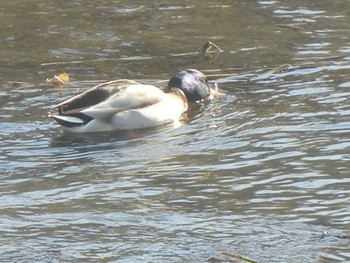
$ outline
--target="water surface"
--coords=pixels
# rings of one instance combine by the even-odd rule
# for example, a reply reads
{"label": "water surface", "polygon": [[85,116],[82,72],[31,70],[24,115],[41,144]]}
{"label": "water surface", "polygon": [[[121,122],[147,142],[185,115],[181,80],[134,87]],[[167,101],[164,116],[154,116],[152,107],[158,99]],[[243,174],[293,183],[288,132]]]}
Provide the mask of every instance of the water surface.
{"label": "water surface", "polygon": [[[349,120],[350,54],[348,1],[207,1],[132,1],[11,1],[3,0],[1,5],[0,102],[2,113],[0,124],[1,155],[0,160],[0,255],[4,262],[214,262],[234,260],[224,253],[237,254],[259,262],[349,262],[350,183],[349,170],[350,124]],[[209,75],[230,73],[235,76],[218,78],[220,88],[226,92],[226,96],[209,105],[193,105],[181,126],[176,128],[167,126],[152,130],[80,135],[66,134],[46,116],[53,105],[91,86],[88,81],[130,78],[143,81],[168,79],[173,73],[187,68],[196,68]],[[68,72],[74,85],[59,89],[47,85],[45,79],[61,72]],[[201,48],[208,41],[213,41],[223,49],[214,60],[208,60],[202,55]],[[269,69],[290,63],[288,71],[269,73]]]}

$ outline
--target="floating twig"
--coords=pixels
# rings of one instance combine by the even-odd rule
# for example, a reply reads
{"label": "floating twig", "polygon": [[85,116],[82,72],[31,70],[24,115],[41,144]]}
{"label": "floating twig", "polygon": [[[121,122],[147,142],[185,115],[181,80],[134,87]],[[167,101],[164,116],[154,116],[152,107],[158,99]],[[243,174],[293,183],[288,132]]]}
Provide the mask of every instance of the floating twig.
{"label": "floating twig", "polygon": [[279,66],[273,68],[273,69],[270,70],[263,74],[276,74],[283,73],[289,71],[292,67],[292,65],[288,64],[284,64]]}
{"label": "floating twig", "polygon": [[78,61],[69,61],[53,62],[49,62],[41,63],[40,66],[44,66],[61,65],[78,64],[94,62],[101,61],[99,60],[82,60]]}
{"label": "floating twig", "polygon": [[203,46],[202,53],[203,55],[211,61],[215,60],[219,53],[224,51],[219,47],[219,46],[210,41],[209,41]]}
{"label": "floating twig", "polygon": [[219,46],[214,43],[210,41],[209,41],[205,43],[203,47],[202,51],[204,54],[211,53],[215,52],[216,53],[224,51],[219,47]]}
{"label": "floating twig", "polygon": [[251,80],[252,81],[266,79],[270,77],[275,74],[279,74],[287,72],[293,68],[293,66],[289,64],[285,64],[273,68],[257,76],[252,77]]}

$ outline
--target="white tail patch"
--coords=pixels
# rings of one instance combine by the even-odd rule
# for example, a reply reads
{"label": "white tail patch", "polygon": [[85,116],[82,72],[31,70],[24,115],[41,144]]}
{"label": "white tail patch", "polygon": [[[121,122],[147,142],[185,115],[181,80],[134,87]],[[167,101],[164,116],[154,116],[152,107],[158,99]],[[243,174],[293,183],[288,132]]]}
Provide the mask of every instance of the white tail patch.
{"label": "white tail patch", "polygon": [[67,123],[76,124],[84,124],[84,121],[82,119],[75,117],[70,116],[56,115],[51,115],[49,116],[57,120],[60,120]]}

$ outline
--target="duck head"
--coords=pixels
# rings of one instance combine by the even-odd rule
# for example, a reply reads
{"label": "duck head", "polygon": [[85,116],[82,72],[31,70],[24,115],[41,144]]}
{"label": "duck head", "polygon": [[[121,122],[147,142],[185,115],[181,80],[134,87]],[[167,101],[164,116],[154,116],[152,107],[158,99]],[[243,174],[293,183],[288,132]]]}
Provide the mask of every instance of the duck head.
{"label": "duck head", "polygon": [[183,91],[188,101],[191,102],[201,101],[209,98],[212,93],[205,75],[201,72],[195,69],[187,69],[176,74],[169,80],[168,87],[169,89],[173,88],[177,88]]}

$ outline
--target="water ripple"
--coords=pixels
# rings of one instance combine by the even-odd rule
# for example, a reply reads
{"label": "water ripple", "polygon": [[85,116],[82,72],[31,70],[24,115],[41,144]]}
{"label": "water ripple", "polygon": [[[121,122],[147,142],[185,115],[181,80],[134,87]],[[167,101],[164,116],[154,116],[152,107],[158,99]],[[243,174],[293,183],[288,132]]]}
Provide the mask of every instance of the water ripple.
{"label": "water ripple", "polygon": [[[5,0],[1,8],[5,20],[3,44],[9,48],[2,54],[0,103],[3,111],[0,123],[0,194],[1,259],[11,262],[207,262],[212,258],[231,262],[221,253],[235,253],[262,262],[281,262],[350,261],[345,248],[349,247],[350,194],[348,174],[350,157],[349,91],[349,44],[345,36],[348,31],[347,6],[344,0],[331,5],[326,1],[318,1],[312,4],[300,1],[219,2],[208,5],[194,1],[178,4],[164,2],[141,5],[117,1],[49,3],[21,3],[17,5]],[[152,130],[98,134],[74,135],[63,133],[46,115],[51,106],[83,90],[83,86],[54,89],[41,84],[46,78],[63,70],[68,72],[74,80],[117,78],[168,78],[171,73],[182,68],[198,68],[207,73],[237,73],[237,76],[220,79],[219,86],[227,95],[207,105],[198,104],[191,107],[184,122],[177,129],[167,126]],[[199,50],[208,39],[216,42],[223,50],[213,61],[205,60]],[[287,63],[291,65],[287,71],[272,74],[269,68]],[[14,85],[13,79],[20,79],[24,84]],[[65,63],[45,65],[49,61]]]}

